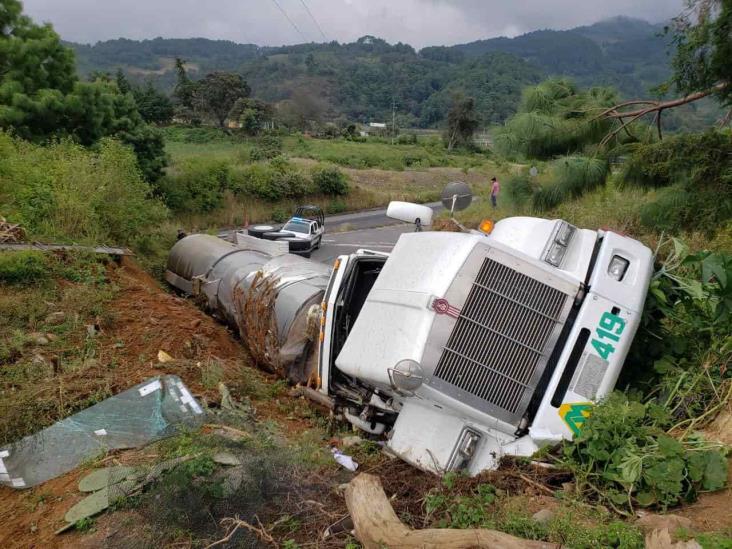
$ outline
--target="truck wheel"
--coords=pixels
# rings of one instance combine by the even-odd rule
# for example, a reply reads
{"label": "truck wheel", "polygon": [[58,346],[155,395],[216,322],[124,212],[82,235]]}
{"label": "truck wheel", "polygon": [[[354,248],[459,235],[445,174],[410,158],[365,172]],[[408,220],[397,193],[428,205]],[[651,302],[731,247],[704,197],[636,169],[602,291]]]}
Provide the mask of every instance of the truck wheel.
{"label": "truck wheel", "polygon": [[322,240],[322,237],[320,237],[320,239],[319,237],[316,245],[315,246],[315,250],[320,249]]}
{"label": "truck wheel", "polygon": [[255,225],[247,228],[248,235],[253,236],[258,238],[262,238],[265,233],[270,232],[275,230],[274,226],[264,225]]}

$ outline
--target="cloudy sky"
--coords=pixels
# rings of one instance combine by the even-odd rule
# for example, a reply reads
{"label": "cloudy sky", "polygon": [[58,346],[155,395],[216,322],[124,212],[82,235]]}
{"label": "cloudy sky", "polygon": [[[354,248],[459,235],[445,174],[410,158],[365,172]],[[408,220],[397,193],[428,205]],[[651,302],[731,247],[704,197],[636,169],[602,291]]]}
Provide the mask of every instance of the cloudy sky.
{"label": "cloudy sky", "polygon": [[563,29],[594,22],[600,19],[618,15],[632,16],[656,22],[670,18],[680,11],[683,0],[487,0],[121,0],[24,0],[25,10],[37,21],[51,22],[65,40],[89,43],[119,37],[139,39],[157,37],[202,37],[263,45],[277,45],[323,40],[319,25],[328,40],[350,41],[367,34],[379,36],[390,42],[402,41],[419,48],[427,45],[450,44],[503,35],[511,36],[542,28]]}

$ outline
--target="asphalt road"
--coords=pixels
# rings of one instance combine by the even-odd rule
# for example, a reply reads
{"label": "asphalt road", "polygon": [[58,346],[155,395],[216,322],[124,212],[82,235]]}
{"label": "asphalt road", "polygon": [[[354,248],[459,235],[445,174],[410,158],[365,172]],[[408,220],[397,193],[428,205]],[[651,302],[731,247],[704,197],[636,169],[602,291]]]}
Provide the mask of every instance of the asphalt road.
{"label": "asphalt road", "polygon": [[402,223],[383,227],[373,227],[364,229],[342,232],[329,232],[330,227],[326,220],[326,231],[320,248],[312,253],[312,259],[325,263],[331,264],[338,256],[352,253],[359,249],[368,249],[381,252],[390,252],[401,234],[414,231],[414,226]]}
{"label": "asphalt road", "polygon": [[[342,214],[325,217],[326,230],[332,233],[340,232],[346,230],[353,231],[372,228],[403,224],[403,222],[390,218],[386,216],[386,209],[376,209],[346,214]],[[437,213],[444,209],[440,201],[432,203],[424,204],[432,209]]]}
{"label": "asphalt road", "polygon": [[[359,249],[369,249],[374,251],[389,252],[394,246],[400,235],[406,232],[414,231],[414,225],[404,223],[386,216],[386,209],[376,209],[325,217],[326,232],[320,248],[312,253],[312,259],[329,264],[333,263],[338,256],[352,253]],[[444,209],[440,201],[423,205],[430,207],[437,213]],[[229,230],[222,230],[218,236],[226,238]]]}

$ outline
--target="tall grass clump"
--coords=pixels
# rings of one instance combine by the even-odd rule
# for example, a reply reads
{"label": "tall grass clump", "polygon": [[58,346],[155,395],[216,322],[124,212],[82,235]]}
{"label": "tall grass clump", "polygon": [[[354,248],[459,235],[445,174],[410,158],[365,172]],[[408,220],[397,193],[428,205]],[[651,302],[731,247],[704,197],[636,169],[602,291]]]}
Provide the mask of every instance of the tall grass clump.
{"label": "tall grass clump", "polygon": [[94,150],[85,149],[69,140],[63,140],[44,146],[34,145],[0,132],[0,200],[3,215],[12,221],[22,223],[31,239],[116,244],[133,246],[148,229],[159,224],[167,218],[168,212],[162,202],[152,196],[153,189],[143,178],[132,149],[112,139],[102,139]]}
{"label": "tall grass clump", "polygon": [[576,156],[568,156],[554,161],[551,166],[551,182],[537,189],[533,195],[532,200],[533,207],[538,211],[544,211],[554,208],[566,200],[579,197],[586,193],[604,185],[610,172],[609,164],[605,159]]}
{"label": "tall grass clump", "polygon": [[680,227],[694,227],[711,234],[732,218],[732,132],[711,130],[701,134],[687,134],[672,136],[660,142],[635,146],[622,171],[622,180],[625,185],[648,189],[657,189],[655,199],[641,208],[641,222],[648,227],[657,230],[668,230]]}

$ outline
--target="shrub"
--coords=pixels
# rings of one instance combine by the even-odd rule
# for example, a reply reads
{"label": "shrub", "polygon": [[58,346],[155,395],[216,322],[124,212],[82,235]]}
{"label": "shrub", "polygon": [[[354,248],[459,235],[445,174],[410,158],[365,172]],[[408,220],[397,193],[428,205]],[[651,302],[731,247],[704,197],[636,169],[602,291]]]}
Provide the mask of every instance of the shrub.
{"label": "shrub", "polygon": [[604,185],[610,172],[609,164],[605,159],[574,156],[568,156],[554,161],[551,167],[552,181],[536,191],[533,197],[533,207],[539,211],[544,211],[555,207],[567,199],[580,197],[587,192]]}
{"label": "shrub", "polygon": [[701,134],[685,134],[670,137],[658,143],[637,146],[623,168],[622,179],[625,184],[648,188],[665,188],[658,193],[657,201],[645,206],[641,211],[641,220],[644,225],[659,230],[666,230],[681,226],[694,227],[710,233],[732,217],[732,135],[727,131],[712,131]]}
{"label": "shrub", "polygon": [[255,146],[251,150],[249,154],[252,161],[258,161],[272,159],[282,154],[282,140],[278,136],[272,135],[264,135],[258,139]]}
{"label": "shrub", "polygon": [[228,163],[224,161],[194,158],[184,161],[177,169],[177,173],[166,176],[158,185],[162,196],[165,202],[171,209],[181,212],[204,212],[214,210],[222,205],[223,193],[230,185],[230,171]]}
{"label": "shrub", "polygon": [[535,186],[528,175],[511,176],[505,185],[507,195],[513,204],[519,207],[526,205],[531,199],[535,191]]}
{"label": "shrub", "polygon": [[312,177],[313,183],[316,189],[323,194],[340,196],[339,195],[347,195],[350,189],[345,175],[337,167],[319,167],[312,171]]}
{"label": "shrub", "polygon": [[151,196],[152,188],[143,178],[133,151],[115,140],[105,138],[91,151],[64,139],[46,146],[33,145],[0,132],[0,174],[0,198],[6,217],[24,225],[30,238],[39,239],[116,244],[129,244],[149,227],[158,224],[169,215],[163,204]]}
{"label": "shrub", "polygon": [[248,165],[234,174],[231,187],[237,195],[252,195],[258,198],[273,202],[289,198],[299,198],[311,191],[311,182],[298,170],[280,156],[267,164],[261,163]]}
{"label": "shrub", "polygon": [[16,252],[8,252],[0,254],[0,283],[17,284],[31,284],[47,277],[49,272],[46,258],[42,252],[34,251],[18,251]]}

